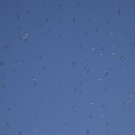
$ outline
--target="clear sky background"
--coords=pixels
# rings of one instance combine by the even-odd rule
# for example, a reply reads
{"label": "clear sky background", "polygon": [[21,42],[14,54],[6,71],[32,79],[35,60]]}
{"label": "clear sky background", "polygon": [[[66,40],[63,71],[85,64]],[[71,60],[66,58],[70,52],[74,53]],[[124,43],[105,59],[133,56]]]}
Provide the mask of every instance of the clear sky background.
{"label": "clear sky background", "polygon": [[0,93],[0,134],[3,135],[88,135],[135,135],[135,0],[46,0],[1,0],[0,5]]}

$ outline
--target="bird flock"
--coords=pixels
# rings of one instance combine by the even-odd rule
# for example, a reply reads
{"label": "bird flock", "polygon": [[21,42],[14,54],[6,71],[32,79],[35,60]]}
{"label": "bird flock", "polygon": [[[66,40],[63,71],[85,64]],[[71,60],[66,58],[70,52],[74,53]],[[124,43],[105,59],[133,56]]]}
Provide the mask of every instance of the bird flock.
{"label": "bird flock", "polygon": [[59,0],[53,1],[32,0],[34,1],[12,1],[7,5],[6,1],[1,2],[1,7],[0,57],[0,101],[1,109],[0,114],[1,118],[0,125],[0,134],[5,135],[24,135],[33,134],[42,135],[46,134],[55,135],[86,135],[135,135],[135,121],[135,36],[135,19],[133,13],[135,10],[135,4],[131,1],[117,1],[116,3],[110,0],[106,1],[73,0],[65,1]]}

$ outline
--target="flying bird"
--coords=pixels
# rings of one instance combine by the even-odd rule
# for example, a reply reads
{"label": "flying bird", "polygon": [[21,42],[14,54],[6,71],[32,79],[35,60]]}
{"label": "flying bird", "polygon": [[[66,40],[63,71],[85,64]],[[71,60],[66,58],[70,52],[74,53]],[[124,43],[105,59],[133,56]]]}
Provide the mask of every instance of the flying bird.
{"label": "flying bird", "polygon": [[19,18],[19,14],[17,14],[18,19]]}

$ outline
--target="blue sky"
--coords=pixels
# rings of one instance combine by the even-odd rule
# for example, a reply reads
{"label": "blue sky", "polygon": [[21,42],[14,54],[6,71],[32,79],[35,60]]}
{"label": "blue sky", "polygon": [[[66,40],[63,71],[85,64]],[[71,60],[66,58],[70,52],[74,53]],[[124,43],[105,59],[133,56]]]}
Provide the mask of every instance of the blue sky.
{"label": "blue sky", "polygon": [[0,24],[0,107],[1,105],[0,114],[1,119],[0,124],[0,135],[27,135],[32,134],[42,135],[46,134],[53,135],[110,135],[135,135],[135,61],[135,20],[134,16],[135,10],[135,1],[131,0],[127,1],[117,0],[118,1],[110,0],[78,0],[45,0],[47,1],[40,0],[20,1],[22,0],[1,1],[0,8],[1,23]]}

